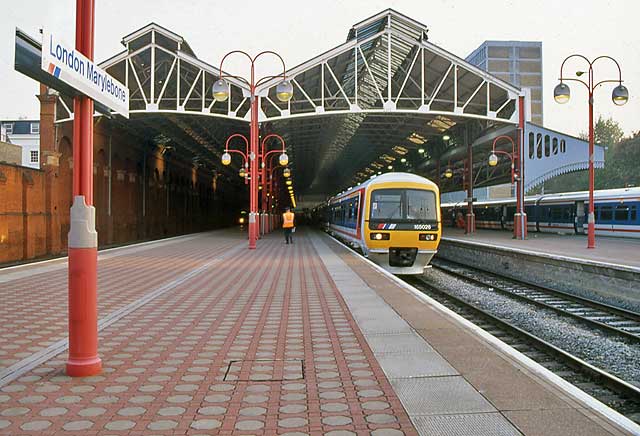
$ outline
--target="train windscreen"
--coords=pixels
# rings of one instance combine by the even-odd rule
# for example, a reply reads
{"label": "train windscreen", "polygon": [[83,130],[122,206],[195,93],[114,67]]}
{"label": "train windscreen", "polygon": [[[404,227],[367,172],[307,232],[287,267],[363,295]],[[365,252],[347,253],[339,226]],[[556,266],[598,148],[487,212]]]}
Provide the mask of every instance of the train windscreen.
{"label": "train windscreen", "polygon": [[437,221],[436,200],[435,193],[432,191],[413,189],[379,189],[372,192],[371,197],[370,219],[374,220],[415,221]]}

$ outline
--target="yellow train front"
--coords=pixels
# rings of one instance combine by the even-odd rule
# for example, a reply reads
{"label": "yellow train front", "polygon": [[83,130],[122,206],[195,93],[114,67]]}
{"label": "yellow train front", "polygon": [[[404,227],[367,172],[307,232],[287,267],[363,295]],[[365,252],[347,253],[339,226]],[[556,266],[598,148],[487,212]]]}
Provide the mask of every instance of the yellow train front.
{"label": "yellow train front", "polygon": [[394,274],[422,274],[437,250],[441,235],[441,221],[439,201],[439,191],[437,185],[425,178],[410,173],[388,173],[376,177],[331,199],[328,206],[328,214],[329,230],[335,235],[360,249],[364,255]]}

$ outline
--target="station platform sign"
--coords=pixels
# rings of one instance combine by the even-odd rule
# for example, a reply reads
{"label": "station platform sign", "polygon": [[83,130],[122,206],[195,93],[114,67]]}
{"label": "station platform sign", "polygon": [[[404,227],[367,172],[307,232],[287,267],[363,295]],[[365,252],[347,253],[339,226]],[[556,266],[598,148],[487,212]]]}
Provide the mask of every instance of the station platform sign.
{"label": "station platform sign", "polygon": [[44,71],[58,79],[85,95],[127,118],[129,117],[129,91],[127,87],[71,46],[65,43],[55,35],[45,30],[43,36],[41,67]]}

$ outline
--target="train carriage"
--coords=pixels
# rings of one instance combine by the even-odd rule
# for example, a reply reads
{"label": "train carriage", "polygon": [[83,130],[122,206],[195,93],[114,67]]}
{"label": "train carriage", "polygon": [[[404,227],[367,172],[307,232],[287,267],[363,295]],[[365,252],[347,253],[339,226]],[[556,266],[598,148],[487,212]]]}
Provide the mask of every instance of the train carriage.
{"label": "train carriage", "polygon": [[[531,196],[524,199],[529,232],[541,232],[565,234],[587,234],[588,192],[577,192]],[[615,189],[594,191],[594,211],[596,235],[629,238],[640,238],[640,187]],[[474,203],[474,210],[477,228],[512,230],[516,205],[513,199],[483,201]],[[466,206],[459,203],[442,204],[445,225],[455,225],[454,215],[459,212],[466,213]]]}
{"label": "train carriage", "polygon": [[437,250],[441,234],[441,222],[438,187],[432,182],[422,177],[407,173],[388,173],[376,177],[329,200],[327,211],[327,219],[329,231],[362,251],[364,255],[394,274],[421,274]]}

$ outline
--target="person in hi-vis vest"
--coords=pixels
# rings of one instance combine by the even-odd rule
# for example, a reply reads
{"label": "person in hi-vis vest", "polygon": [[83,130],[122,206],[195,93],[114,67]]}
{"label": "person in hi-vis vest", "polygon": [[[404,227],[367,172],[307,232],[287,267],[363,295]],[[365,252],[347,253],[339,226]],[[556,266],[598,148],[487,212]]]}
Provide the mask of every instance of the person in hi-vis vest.
{"label": "person in hi-vis vest", "polygon": [[283,224],[282,226],[284,230],[285,239],[285,243],[288,244],[293,243],[292,238],[292,234],[294,227],[294,218],[295,216],[291,209],[287,207],[285,212],[283,215]]}

